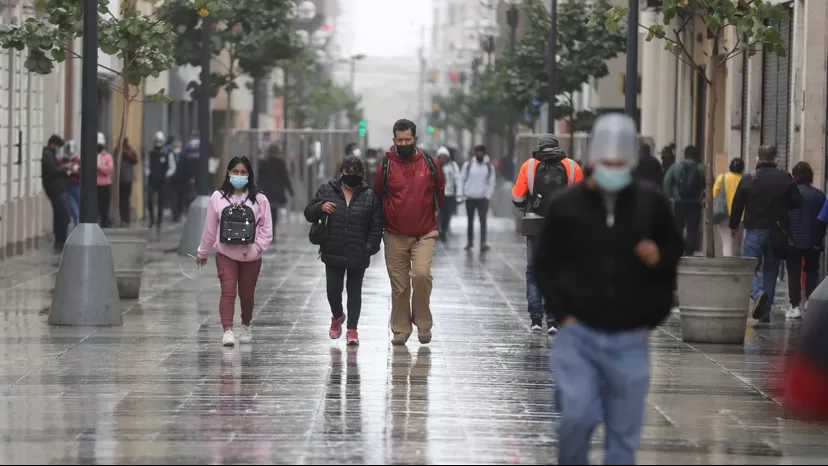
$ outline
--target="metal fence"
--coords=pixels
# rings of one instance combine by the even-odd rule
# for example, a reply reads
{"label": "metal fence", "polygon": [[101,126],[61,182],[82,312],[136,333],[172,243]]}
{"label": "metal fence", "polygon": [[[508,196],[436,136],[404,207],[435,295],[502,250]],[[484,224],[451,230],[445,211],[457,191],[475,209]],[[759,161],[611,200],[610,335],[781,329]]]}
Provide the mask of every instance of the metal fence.
{"label": "metal fence", "polygon": [[232,156],[246,155],[251,159],[254,171],[258,171],[259,162],[266,154],[266,149],[273,143],[278,144],[283,150],[294,190],[294,196],[288,201],[287,209],[293,211],[301,211],[315,193],[319,186],[335,174],[344,156],[345,146],[350,142],[360,141],[357,133],[352,130],[232,130],[226,139],[221,168],[225,165]]}

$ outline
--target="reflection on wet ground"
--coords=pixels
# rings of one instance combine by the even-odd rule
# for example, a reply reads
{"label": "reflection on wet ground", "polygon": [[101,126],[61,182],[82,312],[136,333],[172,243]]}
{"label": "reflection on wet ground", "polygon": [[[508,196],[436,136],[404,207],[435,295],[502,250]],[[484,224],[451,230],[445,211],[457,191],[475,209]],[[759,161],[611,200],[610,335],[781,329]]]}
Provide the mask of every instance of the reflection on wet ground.
{"label": "reflection on wet ground", "polygon": [[[174,235],[152,246],[140,302],[124,302],[125,326],[99,329],[49,327],[40,311],[49,305],[54,259],[44,252],[5,261],[0,282],[0,391],[0,460],[4,463],[174,463],[189,464],[298,463],[302,464],[547,463],[555,461],[553,382],[549,369],[550,337],[529,334],[524,291],[524,244],[507,222],[493,222],[492,249],[487,255],[463,252],[464,238],[456,237],[435,257],[433,309],[436,323],[433,343],[425,348],[412,339],[406,348],[391,348],[387,331],[389,286],[380,254],[366,275],[360,348],[350,348],[327,338],[329,313],[324,291],[324,274],[313,247],[307,244],[304,226],[287,226],[266,258],[258,288],[254,346],[221,349],[217,305],[219,290],[211,265],[197,281],[183,278],[177,264],[190,268],[189,262],[163,250],[177,244]],[[652,334],[652,389],[639,459],[640,463],[731,464],[822,464],[828,456],[827,428],[785,419],[779,405],[765,393],[776,355],[796,339],[798,328],[777,318],[770,328],[750,330],[746,346],[690,346],[682,343],[677,319],[673,318]],[[596,437],[594,462],[601,462],[601,432]],[[455,231],[463,233],[463,222],[456,218]]]}

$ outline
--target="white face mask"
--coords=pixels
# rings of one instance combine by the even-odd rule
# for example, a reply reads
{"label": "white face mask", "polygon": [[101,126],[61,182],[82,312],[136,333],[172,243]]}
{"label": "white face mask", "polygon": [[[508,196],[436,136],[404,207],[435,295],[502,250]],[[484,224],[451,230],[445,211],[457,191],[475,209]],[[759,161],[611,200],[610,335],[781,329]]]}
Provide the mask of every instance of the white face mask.
{"label": "white face mask", "polygon": [[351,155],[358,157],[361,157],[362,154],[360,149],[358,148],[356,148],[352,150]]}

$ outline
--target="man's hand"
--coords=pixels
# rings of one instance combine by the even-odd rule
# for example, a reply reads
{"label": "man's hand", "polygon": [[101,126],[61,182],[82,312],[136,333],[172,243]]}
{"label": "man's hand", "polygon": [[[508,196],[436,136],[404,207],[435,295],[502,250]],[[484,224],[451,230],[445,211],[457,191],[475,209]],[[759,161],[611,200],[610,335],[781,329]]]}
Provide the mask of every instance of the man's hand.
{"label": "man's hand", "polygon": [[571,316],[568,316],[560,323],[559,328],[560,329],[566,328],[567,327],[576,322],[576,318],[570,315]]}
{"label": "man's hand", "polygon": [[330,215],[335,213],[336,209],[336,205],[332,202],[326,202],[322,205],[321,209],[323,212]]}
{"label": "man's hand", "polygon": [[657,245],[651,240],[642,240],[636,245],[635,250],[636,254],[642,262],[649,267],[655,267],[660,262],[661,256]]}

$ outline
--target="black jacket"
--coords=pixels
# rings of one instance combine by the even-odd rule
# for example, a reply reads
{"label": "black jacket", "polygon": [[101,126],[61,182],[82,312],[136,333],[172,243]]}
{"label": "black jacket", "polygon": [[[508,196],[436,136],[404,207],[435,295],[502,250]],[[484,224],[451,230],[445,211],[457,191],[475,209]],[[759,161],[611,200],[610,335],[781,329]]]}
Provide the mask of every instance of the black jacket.
{"label": "black jacket", "polygon": [[64,166],[60,164],[57,158],[57,149],[48,146],[43,148],[41,161],[42,183],[45,193],[50,197],[66,190],[68,186],[69,178],[68,171]]}
{"label": "black jacket", "polygon": [[803,206],[803,200],[799,190],[791,174],[777,168],[775,163],[758,163],[755,175],[746,175],[741,178],[732,202],[729,225],[731,229],[738,229],[744,210],[744,229],[768,229],[778,221],[786,233],[791,231],[788,211]]}
{"label": "black jacket", "polygon": [[[570,315],[583,324],[598,330],[617,331],[654,327],[662,322],[671,310],[678,263],[684,249],[682,235],[678,229],[668,200],[650,183],[636,182],[618,193],[615,204],[613,226],[609,227],[604,197],[586,180],[555,197],[545,218],[545,225],[533,263],[536,277],[549,309],[560,323]],[[636,244],[645,239],[655,241],[662,259],[655,267],[647,267],[635,253]]]}
{"label": "black jacket", "polygon": [[169,168],[169,156],[164,146],[159,147],[153,147],[149,153],[149,170],[148,183],[153,186],[163,186],[166,181],[166,175]]}
{"label": "black jacket", "polygon": [[657,188],[660,189],[662,185],[664,176],[664,171],[661,164],[656,157],[649,154],[643,154],[640,158],[634,174],[634,178],[644,181],[648,181],[654,183]]}
{"label": "black jacket", "polygon": [[257,176],[257,184],[266,194],[271,202],[272,209],[287,204],[287,198],[286,194],[294,195],[293,187],[284,158],[279,158],[267,157],[260,162],[259,172]]}
{"label": "black jacket", "polygon": [[336,211],[328,221],[328,236],[320,249],[322,262],[336,268],[366,269],[370,262],[369,257],[379,252],[384,224],[384,219],[381,201],[365,182],[356,189],[349,205],[346,205],[345,198],[339,180],[332,180],[321,186],[304,211],[304,215],[309,222],[315,222],[323,216],[322,205],[326,202],[333,202],[336,206]]}

